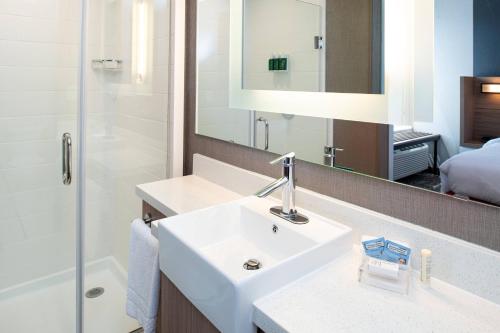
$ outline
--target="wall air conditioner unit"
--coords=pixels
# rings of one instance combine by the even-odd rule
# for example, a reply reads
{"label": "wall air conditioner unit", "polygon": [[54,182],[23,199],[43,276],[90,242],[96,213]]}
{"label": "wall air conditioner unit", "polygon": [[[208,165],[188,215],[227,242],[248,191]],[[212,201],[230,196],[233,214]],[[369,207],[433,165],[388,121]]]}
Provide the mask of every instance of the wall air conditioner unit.
{"label": "wall air conditioner unit", "polygon": [[429,167],[429,146],[426,144],[419,144],[407,147],[394,150],[394,160],[393,169],[394,181],[420,172],[427,170]]}

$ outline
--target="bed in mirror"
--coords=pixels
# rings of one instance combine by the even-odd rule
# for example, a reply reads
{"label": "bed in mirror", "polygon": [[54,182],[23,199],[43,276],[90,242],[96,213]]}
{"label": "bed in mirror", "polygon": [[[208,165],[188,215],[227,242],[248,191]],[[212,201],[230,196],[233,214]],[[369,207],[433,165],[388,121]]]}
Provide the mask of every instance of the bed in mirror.
{"label": "bed in mirror", "polygon": [[[500,206],[500,82],[497,57],[484,58],[492,43],[498,44],[495,36],[484,33],[484,29],[500,29],[490,18],[486,3],[474,1],[474,16],[456,12],[451,2],[442,0],[386,0],[383,4],[383,21],[376,27],[383,27],[385,42],[379,44],[383,60],[381,80],[369,79],[372,85],[364,90],[353,86],[354,79],[346,78],[343,88],[329,89],[328,71],[311,71],[311,81],[300,75],[300,84],[295,84],[279,74],[292,75],[292,67],[299,66],[294,52],[285,48],[286,42],[296,42],[311,49],[301,51],[309,68],[328,68],[328,48],[335,49],[335,43],[328,42],[328,19],[320,13],[328,13],[328,8],[359,10],[366,7],[371,8],[371,15],[366,14],[364,24],[374,35],[377,7],[380,3],[368,0],[340,0],[310,1],[280,0],[265,1],[268,9],[275,5],[283,9],[280,17],[263,9],[261,0],[243,0],[242,11],[241,88],[255,98],[255,107],[235,108],[230,104],[231,68],[231,42],[229,13],[232,1],[218,0],[198,1],[198,34],[203,41],[212,40],[212,44],[198,46],[197,134],[211,137],[279,154],[294,151],[299,159],[329,167],[358,173],[486,204]],[[362,117],[310,116],[307,112],[297,113],[287,108],[277,108],[269,112],[260,108],[259,91],[286,92],[300,100],[304,91],[325,91],[310,96],[327,95],[334,91],[350,96],[351,107],[369,93],[374,93],[375,81],[381,83],[387,121],[371,122]],[[296,21],[301,14],[308,18],[308,29],[295,26],[286,35],[287,14]],[[340,67],[351,68],[354,58],[359,59],[351,49],[351,56],[335,58]],[[274,59],[286,59],[287,68],[283,73],[272,70]],[[280,34],[264,34],[271,29],[271,20]],[[347,35],[352,28],[344,21],[341,25]],[[304,42],[294,40],[304,31]],[[324,56],[318,55],[318,45],[323,46]],[[339,104],[331,103],[325,106],[335,109]],[[333,70],[333,81],[341,79]],[[371,108],[360,107],[366,114]],[[372,52],[365,60],[375,58]],[[204,6],[211,6],[211,11],[204,10]],[[301,93],[289,92],[301,88]],[[318,32],[324,44],[316,37]]]}

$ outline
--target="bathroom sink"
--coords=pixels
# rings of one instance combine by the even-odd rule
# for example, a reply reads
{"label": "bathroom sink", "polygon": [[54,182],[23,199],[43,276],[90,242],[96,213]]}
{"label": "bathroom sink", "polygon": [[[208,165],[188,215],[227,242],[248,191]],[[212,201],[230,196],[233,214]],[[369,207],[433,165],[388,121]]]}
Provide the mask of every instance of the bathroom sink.
{"label": "bathroom sink", "polygon": [[317,269],[351,248],[352,244],[351,229],[343,225],[303,210],[301,212],[310,217],[310,223],[303,225],[293,224],[269,213],[269,208],[276,205],[275,201],[253,197],[247,197],[236,201],[164,219],[159,224],[160,256],[160,268],[184,295],[221,331],[227,333],[248,333],[257,331],[252,322],[252,303],[259,298],[276,290]]}

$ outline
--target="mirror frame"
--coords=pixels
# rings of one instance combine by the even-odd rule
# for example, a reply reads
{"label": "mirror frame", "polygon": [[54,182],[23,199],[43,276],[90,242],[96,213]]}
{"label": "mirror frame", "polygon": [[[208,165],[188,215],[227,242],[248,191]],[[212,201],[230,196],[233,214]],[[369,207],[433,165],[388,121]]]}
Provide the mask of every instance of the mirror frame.
{"label": "mirror frame", "polygon": [[[387,75],[387,67],[384,65],[384,94],[359,94],[323,92],[278,91],[264,90],[252,90],[242,89],[243,35],[243,0],[230,0],[230,51],[229,104],[230,108],[255,111],[292,114],[306,116],[380,123],[388,123],[389,117],[387,92],[389,89]],[[386,28],[384,29],[384,50],[387,42]],[[386,52],[382,52],[385,65],[387,59]]]}

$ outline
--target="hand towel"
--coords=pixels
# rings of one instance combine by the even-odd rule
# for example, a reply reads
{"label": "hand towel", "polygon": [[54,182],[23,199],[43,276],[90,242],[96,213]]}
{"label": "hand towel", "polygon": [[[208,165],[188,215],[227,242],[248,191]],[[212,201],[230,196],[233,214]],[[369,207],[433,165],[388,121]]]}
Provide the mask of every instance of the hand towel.
{"label": "hand towel", "polygon": [[159,297],[159,286],[160,280],[158,240],[151,233],[151,229],[144,223],[142,219],[137,219],[132,222],[131,229],[128,276],[127,301],[126,308],[127,314],[137,320],[143,328],[145,333],[154,333],[155,331]]}

